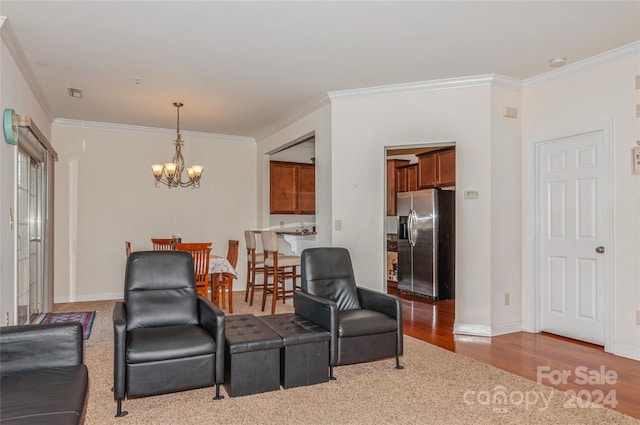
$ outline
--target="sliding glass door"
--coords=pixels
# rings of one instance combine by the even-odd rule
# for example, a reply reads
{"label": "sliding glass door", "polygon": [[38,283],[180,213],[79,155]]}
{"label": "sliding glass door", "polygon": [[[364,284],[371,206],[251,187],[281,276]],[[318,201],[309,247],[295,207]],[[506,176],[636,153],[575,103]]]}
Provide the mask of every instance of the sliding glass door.
{"label": "sliding glass door", "polygon": [[53,193],[54,163],[58,155],[28,116],[19,116],[20,129],[17,157],[17,179],[15,213],[14,218],[16,234],[16,261],[17,279],[15,291],[16,324],[31,324],[40,313],[52,311],[53,303]]}
{"label": "sliding glass door", "polygon": [[42,223],[44,201],[43,196],[43,166],[37,162],[21,149],[18,153],[17,198],[17,209],[16,213],[17,235],[17,320],[19,324],[29,323],[32,318],[43,311],[44,286],[43,281],[43,259],[42,238],[43,232]]}

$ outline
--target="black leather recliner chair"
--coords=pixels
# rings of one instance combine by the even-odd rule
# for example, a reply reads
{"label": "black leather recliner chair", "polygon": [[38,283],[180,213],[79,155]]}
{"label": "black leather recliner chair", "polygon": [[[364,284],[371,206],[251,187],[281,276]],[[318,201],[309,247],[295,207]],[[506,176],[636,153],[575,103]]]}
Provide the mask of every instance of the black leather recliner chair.
{"label": "black leather recliner chair", "polygon": [[117,402],[117,417],[128,414],[121,409],[124,397],[132,398],[216,385],[215,399],[221,399],[220,386],[224,378],[224,341],[225,316],[223,312],[206,298],[197,296],[193,260],[190,253],[179,251],[142,251],[131,253],[127,260],[125,280],[124,301],[116,303],[113,313],[114,337],[114,396]]}
{"label": "black leather recliner chair", "polygon": [[10,326],[0,328],[0,369],[1,373],[0,386],[1,390],[0,403],[0,423],[7,425],[81,424],[84,420],[89,383],[88,371],[83,359],[84,350],[82,335],[82,325],[78,322],[68,323]]}
{"label": "black leather recliner chair", "polygon": [[301,255],[301,290],[295,292],[295,310],[296,314],[325,328],[330,334],[330,378],[334,380],[333,367],[346,364],[366,362],[396,356],[396,369],[403,369],[399,362],[399,357],[403,352],[402,307],[401,301],[398,297],[356,286],[350,255],[347,249],[336,247],[306,248]]}

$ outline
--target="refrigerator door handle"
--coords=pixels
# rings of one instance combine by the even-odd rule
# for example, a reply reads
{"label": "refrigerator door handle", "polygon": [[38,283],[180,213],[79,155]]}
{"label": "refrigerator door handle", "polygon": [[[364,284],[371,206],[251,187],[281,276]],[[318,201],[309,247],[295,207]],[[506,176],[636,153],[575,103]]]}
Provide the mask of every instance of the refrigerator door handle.
{"label": "refrigerator door handle", "polygon": [[415,224],[417,217],[416,211],[412,209],[411,208],[409,212],[408,223],[408,237],[410,246],[415,246],[415,236],[416,231],[415,228]]}

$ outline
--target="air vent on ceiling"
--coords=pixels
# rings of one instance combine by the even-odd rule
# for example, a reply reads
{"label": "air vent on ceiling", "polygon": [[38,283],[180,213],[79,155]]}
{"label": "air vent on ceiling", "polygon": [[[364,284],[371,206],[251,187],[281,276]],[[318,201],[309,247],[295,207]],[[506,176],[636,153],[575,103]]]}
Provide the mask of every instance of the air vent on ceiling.
{"label": "air vent on ceiling", "polygon": [[77,88],[67,88],[68,95],[71,97],[77,98],[81,98],[83,97],[82,90],[83,89]]}

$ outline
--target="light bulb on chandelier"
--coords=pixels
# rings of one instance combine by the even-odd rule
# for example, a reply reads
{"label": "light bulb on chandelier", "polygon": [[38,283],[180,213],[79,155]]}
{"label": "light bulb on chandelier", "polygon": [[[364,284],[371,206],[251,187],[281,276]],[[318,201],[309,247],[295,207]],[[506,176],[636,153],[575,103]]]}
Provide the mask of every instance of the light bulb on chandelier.
{"label": "light bulb on chandelier", "polygon": [[162,184],[170,188],[177,187],[187,187],[196,188],[200,187],[200,180],[203,170],[203,166],[199,165],[190,166],[186,168],[188,181],[182,181],[182,173],[185,168],[184,161],[181,151],[184,142],[182,139],[179,128],[179,110],[184,104],[179,102],[172,103],[177,109],[177,136],[174,142],[176,151],[171,162],[160,164],[152,164],[151,167],[155,180],[156,187]]}

